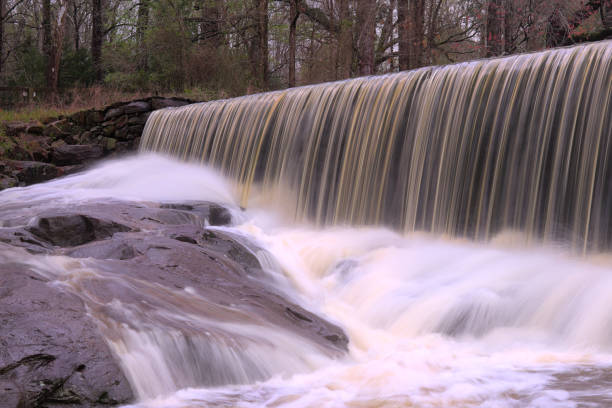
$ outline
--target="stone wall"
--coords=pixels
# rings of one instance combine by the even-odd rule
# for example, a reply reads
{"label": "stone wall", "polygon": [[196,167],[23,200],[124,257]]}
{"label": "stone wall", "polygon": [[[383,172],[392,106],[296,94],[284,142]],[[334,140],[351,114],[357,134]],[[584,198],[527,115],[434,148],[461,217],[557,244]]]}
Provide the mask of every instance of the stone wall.
{"label": "stone wall", "polygon": [[186,99],[176,98],[149,97],[150,98],[114,104],[101,110],[91,110],[81,111],[65,117],[50,118],[39,122],[17,122],[0,124],[0,190],[11,187],[27,185],[48,180],[78,171],[98,159],[120,155],[137,149],[147,118],[153,110],[181,106],[194,102]]}

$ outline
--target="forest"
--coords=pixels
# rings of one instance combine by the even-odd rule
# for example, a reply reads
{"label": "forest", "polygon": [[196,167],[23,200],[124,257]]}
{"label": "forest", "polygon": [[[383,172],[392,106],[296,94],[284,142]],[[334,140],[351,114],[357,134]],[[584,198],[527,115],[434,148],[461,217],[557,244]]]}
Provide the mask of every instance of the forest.
{"label": "forest", "polygon": [[64,0],[0,0],[0,86],[40,88],[56,92],[95,85],[126,92],[185,93],[220,98],[367,75],[382,74],[421,67],[531,51],[605,37],[611,33],[611,0]]}

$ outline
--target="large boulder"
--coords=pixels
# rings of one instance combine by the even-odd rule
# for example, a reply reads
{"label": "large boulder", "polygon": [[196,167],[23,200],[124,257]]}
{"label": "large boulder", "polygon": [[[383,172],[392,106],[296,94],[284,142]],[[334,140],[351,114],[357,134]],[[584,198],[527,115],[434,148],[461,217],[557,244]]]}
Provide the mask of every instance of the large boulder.
{"label": "large boulder", "polygon": [[103,147],[98,145],[71,145],[65,144],[54,148],[52,152],[52,160],[54,164],[62,166],[67,165],[75,165],[101,158],[104,154]]}
{"label": "large boulder", "polygon": [[50,180],[60,175],[57,167],[52,164],[33,161],[8,161],[8,163],[13,169],[13,175],[22,183],[27,185]]}
{"label": "large boulder", "polygon": [[[349,341],[342,329],[300,306],[280,291],[274,277],[263,270],[256,255],[261,249],[241,236],[211,225],[232,223],[231,212],[221,206],[207,202],[145,203],[106,201],[53,207],[47,203],[35,201],[22,207],[0,205],[0,352],[0,386],[4,393],[0,404],[3,408],[76,406],[89,407],[130,402],[135,397],[126,380],[138,383],[133,371],[123,372],[117,358],[138,332],[166,345],[158,350],[171,368],[188,373],[176,381],[176,387],[218,385],[241,381],[243,373],[233,360],[214,358],[207,351],[212,338],[229,346],[259,341],[230,330],[236,325],[256,326],[292,334],[332,357],[344,355]],[[246,352],[245,369],[256,371],[258,380],[273,374],[255,369]],[[241,356],[241,348],[231,352]],[[189,363],[180,360],[189,355]]]}
{"label": "large boulder", "polygon": [[0,378],[0,407],[46,407],[65,406],[98,407],[129,402],[134,397],[129,384],[100,332],[96,323],[90,316],[83,301],[77,296],[62,289],[26,266],[3,262],[0,272]]}
{"label": "large boulder", "polygon": [[142,113],[147,112],[151,110],[151,106],[148,102],[144,101],[135,101],[128,104],[123,107],[123,110],[126,115],[129,115],[137,113]]}
{"label": "large boulder", "polygon": [[80,214],[55,214],[51,215],[36,217],[35,222],[26,229],[35,236],[53,245],[65,247],[70,247],[84,244],[96,240],[104,239],[112,236],[117,232],[128,231],[130,228],[115,222]]}

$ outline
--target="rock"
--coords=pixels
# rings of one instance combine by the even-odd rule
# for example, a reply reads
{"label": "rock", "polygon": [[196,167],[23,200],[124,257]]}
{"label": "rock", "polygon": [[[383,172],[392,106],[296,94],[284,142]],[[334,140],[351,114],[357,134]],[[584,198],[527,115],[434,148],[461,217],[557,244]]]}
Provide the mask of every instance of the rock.
{"label": "rock", "polygon": [[123,153],[127,152],[131,150],[135,150],[129,142],[117,142],[116,147],[114,151],[116,153]]}
{"label": "rock", "polygon": [[64,145],[53,148],[52,159],[55,164],[60,165],[67,165],[80,164],[90,160],[99,158],[103,156],[103,147],[96,145]]}
{"label": "rock", "polygon": [[[240,344],[250,341],[214,322],[263,325],[274,330],[282,329],[302,338],[330,356],[337,357],[347,352],[348,340],[342,329],[294,303],[279,291],[254,254],[261,249],[228,232],[206,229],[206,220],[214,213],[223,213],[221,206],[205,202],[185,202],[160,204],[108,201],[73,205],[66,208],[49,208],[48,204],[34,203],[20,216],[6,207],[0,207],[0,246],[0,386],[3,390],[0,406],[14,407],[97,406],[105,404],[124,404],[134,399],[129,386],[104,338],[113,341],[124,339],[126,329],[154,335],[150,328],[158,328],[162,335],[171,332],[174,346],[163,347],[164,357],[179,370],[182,363],[174,358],[187,355],[202,375],[184,386],[217,384],[213,373],[226,369],[224,359],[212,359],[196,345],[209,343],[208,334]],[[22,248],[34,253],[69,256],[83,260],[71,263],[63,258],[35,257],[36,270],[12,260],[26,260],[29,255]],[[43,213],[27,226],[22,225],[29,215]],[[7,251],[23,251],[6,257]],[[58,285],[56,279],[70,283]],[[193,315],[203,319],[184,319]],[[220,381],[232,381],[231,376]]]}
{"label": "rock", "polygon": [[115,127],[113,122],[110,122],[110,124],[103,127],[103,131],[104,135],[108,137],[114,134],[115,130]]}
{"label": "rock", "polygon": [[118,128],[123,127],[127,125],[129,121],[129,117],[128,115],[124,115],[115,120],[115,127]]}
{"label": "rock", "polygon": [[91,143],[91,132],[87,131],[85,131],[78,136],[77,140],[79,144],[86,144]]}
{"label": "rock", "polygon": [[82,171],[86,168],[86,166],[82,164],[76,164],[78,165],[74,165],[62,166],[57,169],[61,172],[61,176],[73,174]]}
{"label": "rock", "polygon": [[44,127],[42,134],[48,137],[54,138],[54,139],[66,137],[70,136],[70,126],[66,120],[61,120],[49,124]]}
{"label": "rock", "polygon": [[128,128],[127,126],[116,130],[114,135],[116,139],[123,140],[129,140],[131,137],[132,136],[128,134]]}
{"label": "rock", "polygon": [[5,227],[0,228],[0,242],[3,243],[9,244],[14,247],[23,248],[31,253],[37,254],[41,253],[48,254],[52,252],[53,248],[51,245],[40,240],[25,230],[21,227]]}
{"label": "rock", "polygon": [[123,109],[125,114],[130,115],[136,113],[138,113],[147,112],[151,110],[151,106],[148,102],[144,101],[134,101],[124,106]]}
{"label": "rock", "polygon": [[117,140],[113,138],[104,138],[103,141],[104,149],[107,151],[111,151],[115,149],[117,145]]}
{"label": "rock", "polygon": [[89,315],[82,300],[77,296],[48,283],[46,278],[21,265],[3,263],[0,273],[2,284],[0,291],[0,384],[2,388],[0,406],[9,408],[26,407],[75,406],[100,407],[109,403],[117,404],[130,402],[134,396],[126,379],[93,319]]}
{"label": "rock", "polygon": [[10,165],[15,169],[13,173],[17,179],[27,185],[45,181],[52,179],[58,176],[58,172],[57,167],[52,164],[32,161],[11,161]]}
{"label": "rock", "polygon": [[59,139],[61,140],[57,140],[53,142],[52,141],[51,147],[55,149],[55,148],[66,145],[67,143],[63,140]]}
{"label": "rock", "polygon": [[40,120],[42,121],[40,121],[43,125],[47,125],[58,120],[60,118],[56,117],[53,117],[53,116],[51,117],[47,117]]}
{"label": "rock", "polygon": [[0,175],[0,190],[3,190],[9,188],[15,187],[17,186],[19,182],[16,178],[4,175]]}
{"label": "rock", "polygon": [[177,99],[163,98],[153,98],[151,101],[152,109],[155,110],[170,107],[178,107],[186,105],[192,103],[191,101]]}
{"label": "rock", "polygon": [[28,127],[28,123],[16,122],[8,122],[10,123],[5,123],[4,126],[7,135],[11,136],[15,136],[19,135],[19,133],[25,132]]}
{"label": "rock", "polygon": [[88,125],[87,118],[90,111],[85,110],[87,111],[80,111],[73,114],[69,116],[69,120],[71,121],[79,126],[84,127]]}
{"label": "rock", "polygon": [[105,116],[102,112],[95,110],[90,110],[92,111],[88,111],[87,117],[87,121],[86,126],[92,127],[104,121]]}
{"label": "rock", "polygon": [[32,124],[34,125],[30,125],[26,128],[26,132],[29,133],[40,135],[44,134],[43,133],[44,127],[40,124]]}
{"label": "rock", "polygon": [[144,126],[142,125],[131,125],[129,126],[128,127],[128,134],[132,135],[136,137],[142,136],[141,135],[144,129]]}
{"label": "rock", "polygon": [[127,120],[127,124],[132,125],[144,125],[146,122],[148,118],[148,114],[144,114],[144,115],[130,117],[128,121]]}
{"label": "rock", "polygon": [[35,236],[44,241],[58,246],[69,247],[80,245],[96,240],[112,237],[116,232],[129,231],[130,228],[115,222],[80,214],[59,214],[55,215],[45,215],[37,218],[33,224],[28,226],[26,230]]}
{"label": "rock", "polygon": [[231,224],[232,220],[231,214],[227,208],[216,205],[211,205],[209,211],[209,221],[210,225],[216,226],[220,226],[227,225]]}
{"label": "rock", "polygon": [[123,108],[118,107],[116,108],[112,108],[106,111],[106,112],[103,118],[103,121],[108,121],[112,119],[120,116],[124,114],[124,112]]}

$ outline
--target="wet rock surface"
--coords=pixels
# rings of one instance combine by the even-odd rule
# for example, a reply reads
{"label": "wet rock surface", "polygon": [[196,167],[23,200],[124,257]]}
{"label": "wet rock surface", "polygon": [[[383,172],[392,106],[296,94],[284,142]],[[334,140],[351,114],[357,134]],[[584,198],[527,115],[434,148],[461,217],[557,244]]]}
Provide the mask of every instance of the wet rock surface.
{"label": "wet rock surface", "polygon": [[52,154],[53,162],[57,165],[63,166],[64,165],[73,165],[85,163],[89,161],[101,158],[103,155],[103,147],[98,145],[72,145],[64,144],[53,149]]}
{"label": "wet rock surface", "polygon": [[104,406],[122,403],[133,399],[133,394],[127,381],[113,357],[96,324],[87,313],[84,302],[75,295],[55,286],[27,266],[11,263],[4,263],[0,269],[0,363],[0,407]]}
{"label": "wet rock surface", "polygon": [[[3,283],[0,288],[0,384],[7,396],[3,407],[100,406],[127,402],[134,398],[117,359],[111,353],[105,339],[117,338],[120,327],[142,330],[134,321],[184,334],[185,338],[202,336],[203,328],[183,319],[171,316],[196,315],[225,322],[264,324],[301,336],[331,356],[341,356],[347,349],[348,339],[341,329],[289,300],[274,284],[272,277],[263,270],[255,254],[259,249],[241,237],[210,224],[224,225],[232,222],[230,211],[218,205],[205,202],[164,203],[164,204],[109,201],[46,209],[33,218],[35,207],[16,217],[13,208],[0,212],[0,276]],[[30,260],[51,254],[58,265],[53,271]],[[197,294],[197,298],[187,301],[170,293]],[[212,363],[204,372],[218,368]],[[160,315],[159,310],[173,312]]]}

